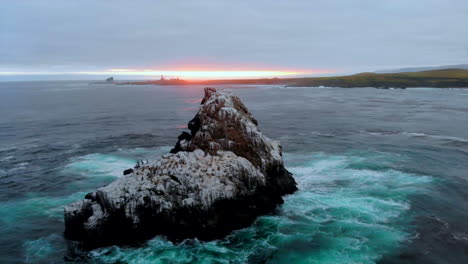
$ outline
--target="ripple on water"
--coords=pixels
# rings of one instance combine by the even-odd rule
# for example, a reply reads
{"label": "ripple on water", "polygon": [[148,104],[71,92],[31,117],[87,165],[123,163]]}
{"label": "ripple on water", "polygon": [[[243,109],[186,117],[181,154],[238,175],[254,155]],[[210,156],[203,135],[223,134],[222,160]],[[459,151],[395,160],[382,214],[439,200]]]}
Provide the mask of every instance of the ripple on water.
{"label": "ripple on water", "polygon": [[383,169],[378,163],[390,164],[398,161],[401,157],[383,153],[369,153],[356,156],[355,154],[338,156],[318,153],[310,155],[285,155],[290,167],[298,182],[301,191],[287,197],[284,204],[276,214],[260,217],[253,226],[235,232],[225,239],[208,242],[200,242],[196,240],[188,240],[180,244],[174,244],[160,237],[156,237],[141,248],[108,247],[92,251],[90,255],[97,263],[116,263],[120,261],[126,263],[288,263],[374,263],[386,254],[392,253],[408,236],[405,224],[409,220],[410,196],[426,191],[424,187],[432,181],[430,177],[411,174],[391,169]]}
{"label": "ripple on water", "polygon": [[[25,261],[32,263],[48,263],[60,261],[63,257],[66,246],[61,235],[56,235],[63,232],[63,206],[82,199],[86,193],[121,176],[123,170],[134,166],[136,159],[152,159],[167,151],[168,147],[161,148],[148,148],[122,149],[109,154],[102,154],[96,153],[72,158],[59,173],[63,176],[63,193],[67,195],[38,193],[25,193],[23,197],[18,199],[13,199],[0,203],[0,244],[3,250],[23,250]],[[29,238],[25,242],[17,239],[18,232],[25,233],[23,238]],[[24,167],[28,164],[20,164]],[[39,237],[44,234],[48,236]]]}
{"label": "ripple on water", "polygon": [[135,164],[136,161],[134,159],[122,157],[110,154],[103,154],[95,153],[73,158],[71,162],[65,167],[64,171],[77,175],[89,177],[120,177],[125,169],[132,168]]}
{"label": "ripple on water", "polygon": [[25,253],[25,263],[47,263],[51,256],[60,254],[61,255],[65,254],[66,249],[63,245],[65,241],[61,235],[56,234],[52,234],[52,235],[34,240],[30,240],[26,241],[23,245]]}
{"label": "ripple on water", "polygon": [[38,219],[45,218],[63,221],[63,206],[67,204],[81,199],[87,192],[77,192],[66,196],[51,197],[53,196],[41,196],[36,193],[29,193],[25,198],[9,201],[7,201],[0,204],[0,230],[2,234],[9,232],[14,232],[15,228],[27,228],[27,226],[33,226]]}
{"label": "ripple on water", "polygon": [[[37,193],[31,193],[21,199],[13,200],[0,203],[0,242],[2,250],[15,251],[19,251],[24,254],[21,262],[34,263],[59,263],[63,258],[66,248],[66,244],[61,235],[57,235],[57,233],[63,232],[63,206],[80,199],[87,193],[84,192],[77,192],[70,195],[54,197],[50,196],[42,196]],[[47,236],[37,238],[38,234],[48,234]],[[30,239],[25,241],[25,237]]]}
{"label": "ripple on water", "polygon": [[71,159],[70,163],[65,166],[64,172],[87,177],[119,177],[123,175],[123,171],[129,168],[133,168],[137,160],[153,160],[166,153],[171,149],[168,147],[161,147],[157,148],[144,148],[124,149],[120,149],[115,152],[106,154],[99,153],[95,153],[77,157]]}

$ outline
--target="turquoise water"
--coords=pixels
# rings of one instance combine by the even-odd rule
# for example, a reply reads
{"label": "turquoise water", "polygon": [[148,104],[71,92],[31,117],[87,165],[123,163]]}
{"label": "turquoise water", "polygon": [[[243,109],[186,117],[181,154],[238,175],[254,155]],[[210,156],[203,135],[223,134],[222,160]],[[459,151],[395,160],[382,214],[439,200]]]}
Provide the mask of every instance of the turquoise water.
{"label": "turquoise water", "polygon": [[286,166],[298,181],[299,192],[285,197],[285,203],[270,214],[261,217],[250,227],[235,231],[224,239],[206,242],[191,239],[175,244],[162,237],[157,237],[136,247],[106,247],[87,252],[80,251],[74,243],[63,238],[63,206],[83,198],[85,194],[122,177],[122,171],[133,166],[137,160],[154,160],[168,152],[186,123],[195,114],[202,87],[185,88],[148,86],[91,86],[86,83],[42,82],[0,84],[0,94],[7,104],[0,105],[3,115],[0,121],[0,255],[0,263],[323,263],[465,263],[468,258],[468,209],[468,162],[468,113],[466,91],[429,89],[405,90],[349,89],[316,89],[269,87],[232,87],[259,121],[262,131],[270,137],[282,141]]}
{"label": "turquoise water", "polygon": [[[382,153],[363,152],[338,155],[331,155],[323,153],[296,154],[286,153],[285,159],[298,182],[300,191],[287,197],[284,204],[274,214],[262,217],[251,227],[237,231],[225,239],[211,242],[202,242],[195,240],[188,240],[178,245],[159,237],[155,238],[139,249],[131,248],[111,247],[95,250],[89,253],[89,258],[99,263],[115,263],[119,261],[126,263],[236,263],[257,262],[282,263],[292,261],[296,263],[375,263],[382,255],[391,253],[398,249],[398,244],[412,236],[406,226],[412,217],[410,211],[410,199],[412,195],[425,194],[433,179],[428,176],[410,174],[391,169],[374,169],[384,164],[391,165],[399,162],[403,157]],[[1,213],[10,224],[15,223],[22,217],[37,218],[41,217],[54,218],[61,222],[63,206],[84,196],[85,193],[76,193],[66,197],[55,198],[49,197],[35,197],[3,207]],[[64,168],[65,172],[99,179],[120,176],[122,169],[134,164],[134,160],[116,155],[91,154],[73,159]],[[52,234],[38,239],[26,241],[23,245],[27,263],[46,261],[57,254],[63,254],[67,251],[61,234]],[[42,213],[39,215],[26,215],[26,212]],[[137,152],[131,149],[128,153]]]}
{"label": "turquoise water", "polygon": [[[379,160],[349,155],[338,156],[318,153],[298,156],[286,154],[286,159],[299,184],[300,192],[287,197],[284,205],[273,215],[261,217],[252,227],[237,231],[226,239],[207,243],[188,241],[182,245],[175,245],[160,238],[150,241],[147,246],[137,250],[114,247],[93,251],[92,256],[105,263],[115,263],[118,259],[130,263],[222,263],[238,263],[255,262],[284,263],[288,262],[297,263],[375,263],[382,255],[397,250],[398,243],[410,237],[403,223],[409,221],[409,196],[424,192],[426,185],[431,183],[431,177],[413,175],[393,170],[377,171],[366,169],[353,169],[348,167],[358,164],[372,166]],[[382,159],[394,157],[383,155]]]}

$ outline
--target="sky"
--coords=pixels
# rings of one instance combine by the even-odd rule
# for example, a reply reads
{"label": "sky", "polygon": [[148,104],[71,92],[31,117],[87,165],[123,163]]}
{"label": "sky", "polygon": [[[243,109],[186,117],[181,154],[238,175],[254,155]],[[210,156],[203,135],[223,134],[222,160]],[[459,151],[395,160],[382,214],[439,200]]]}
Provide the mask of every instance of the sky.
{"label": "sky", "polygon": [[216,71],[241,73],[260,71],[267,76],[338,74],[416,66],[433,66],[468,63],[468,0],[336,0],[316,1],[310,0],[266,1],[260,0],[238,1],[211,0],[181,1],[170,0],[132,1],[79,0],[75,1],[51,0],[16,0],[2,2],[0,10],[0,79],[81,78],[95,79],[110,74],[132,79],[153,78],[162,71],[180,73],[180,77],[196,78],[199,70],[208,75]]}

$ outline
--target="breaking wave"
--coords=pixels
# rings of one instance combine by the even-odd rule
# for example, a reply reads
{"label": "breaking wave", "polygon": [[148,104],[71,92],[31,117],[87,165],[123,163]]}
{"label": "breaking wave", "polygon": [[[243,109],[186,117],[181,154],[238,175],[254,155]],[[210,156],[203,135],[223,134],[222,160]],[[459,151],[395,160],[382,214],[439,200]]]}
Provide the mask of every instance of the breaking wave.
{"label": "breaking wave", "polygon": [[450,141],[460,142],[467,143],[468,139],[459,137],[441,135],[437,135],[427,134],[419,132],[403,132],[397,131],[377,130],[368,130],[364,131],[360,131],[362,132],[373,135],[404,135],[410,137],[429,138],[441,140]]}
{"label": "breaking wave", "polygon": [[120,149],[115,152],[107,154],[95,153],[77,157],[71,159],[70,163],[65,166],[64,170],[65,172],[88,177],[119,177],[123,175],[122,172],[126,169],[133,168],[137,160],[149,160],[153,161],[162,155],[169,152],[170,147],[162,147],[158,148],[146,148]]}
{"label": "breaking wave", "polygon": [[431,182],[431,177],[412,174],[390,169],[373,169],[381,162],[397,162],[401,157],[388,154],[372,153],[365,155],[333,155],[317,153],[308,155],[284,154],[290,169],[297,179],[300,191],[287,197],[284,204],[273,214],[259,218],[253,226],[233,232],[227,239],[208,242],[201,242],[197,240],[187,240],[179,244],[172,243],[161,237],[156,237],[141,248],[108,247],[92,251],[90,257],[97,263],[259,263],[336,263],[374,263],[386,254],[390,254],[398,248],[399,243],[407,239],[409,234],[405,224],[411,217],[408,212],[411,207],[410,197],[425,190],[425,186]]}

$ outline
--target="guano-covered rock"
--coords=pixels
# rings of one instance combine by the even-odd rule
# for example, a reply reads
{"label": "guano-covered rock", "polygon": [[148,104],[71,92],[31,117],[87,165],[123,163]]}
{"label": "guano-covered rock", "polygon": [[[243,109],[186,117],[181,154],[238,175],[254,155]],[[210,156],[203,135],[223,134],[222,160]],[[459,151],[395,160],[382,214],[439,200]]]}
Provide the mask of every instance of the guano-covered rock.
{"label": "guano-covered rock", "polygon": [[268,138],[259,131],[257,122],[237,96],[226,90],[216,90],[212,88],[205,88],[205,95],[198,113],[188,124],[190,133],[184,132],[178,137],[178,141],[170,153],[163,156],[153,164],[141,164],[121,178],[110,184],[86,195],[84,200],[71,204],[64,209],[65,219],[65,238],[81,241],[84,246],[93,247],[112,244],[126,244],[148,239],[158,234],[164,235],[173,240],[195,237],[203,240],[207,240],[223,237],[233,230],[248,226],[260,215],[271,212],[282,200],[283,195],[293,193],[297,188],[293,176],[284,168],[280,144]]}

